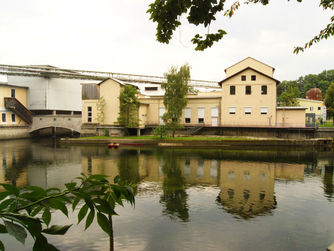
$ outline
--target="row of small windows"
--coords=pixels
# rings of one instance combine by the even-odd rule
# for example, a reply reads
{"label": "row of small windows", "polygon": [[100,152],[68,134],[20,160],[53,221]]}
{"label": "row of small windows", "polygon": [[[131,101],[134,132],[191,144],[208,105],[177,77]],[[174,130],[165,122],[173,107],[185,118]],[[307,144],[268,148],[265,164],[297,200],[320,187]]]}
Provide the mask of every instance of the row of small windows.
{"label": "row of small windows", "polygon": [[[248,86],[245,86],[245,94],[247,95],[251,95],[252,89],[250,85],[246,85]],[[261,88],[261,93],[262,95],[266,95],[267,93],[267,85],[262,85]],[[235,95],[236,93],[236,87],[234,86],[230,86],[230,95]]]}
{"label": "row of small windows", "polygon": [[[247,80],[246,75],[242,75],[241,77],[241,81],[246,81]],[[256,81],[256,75],[251,75],[251,81]]]}
{"label": "row of small windows", "polygon": [[[252,115],[252,107],[244,107],[244,114],[250,115],[251,113]],[[260,110],[260,114],[263,115],[268,114],[268,107],[261,107]],[[236,114],[236,107],[229,107],[229,114]]]}
{"label": "row of small windows", "polygon": [[[1,116],[1,120],[3,124],[6,123],[7,123],[7,114],[6,113],[2,113]],[[12,123],[16,123],[16,116],[13,112],[11,115],[11,117]]]}
{"label": "row of small windows", "polygon": [[[309,109],[311,111],[315,110],[313,109],[315,108],[311,106]],[[316,110],[321,111],[321,107],[320,106],[316,108],[318,109]]]}
{"label": "row of small windows", "polygon": [[[246,189],[243,192],[243,196],[246,201],[248,201],[250,197],[250,191]],[[235,194],[234,190],[232,189],[228,189],[227,192],[229,199],[233,199]],[[262,191],[258,194],[259,196],[260,201],[263,201],[265,198],[265,193],[266,192]]]}

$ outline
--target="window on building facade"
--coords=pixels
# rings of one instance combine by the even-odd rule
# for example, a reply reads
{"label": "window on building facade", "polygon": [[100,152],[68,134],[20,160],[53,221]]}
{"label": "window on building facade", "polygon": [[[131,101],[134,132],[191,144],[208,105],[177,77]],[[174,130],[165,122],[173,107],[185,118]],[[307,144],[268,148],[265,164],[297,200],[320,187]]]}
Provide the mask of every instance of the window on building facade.
{"label": "window on building facade", "polygon": [[145,91],[157,91],[158,89],[158,87],[145,87]]}
{"label": "window on building facade", "polygon": [[16,117],[15,113],[12,113],[11,115],[12,123],[16,123]]}
{"label": "window on building facade", "polygon": [[230,86],[230,95],[235,95],[235,86]]}
{"label": "window on building facade", "polygon": [[245,107],[244,110],[245,114],[251,114],[252,110],[252,108],[250,107]]}
{"label": "window on building facade", "polygon": [[256,81],[256,75],[251,75],[251,81]]}
{"label": "window on building facade", "polygon": [[199,107],[198,110],[198,123],[204,123],[204,108],[203,107]]}
{"label": "window on building facade", "polygon": [[15,98],[15,89],[11,89],[11,97],[14,98]]}
{"label": "window on building facade", "polygon": [[313,111],[313,107],[311,105],[310,110],[311,111]]}
{"label": "window on building facade", "polygon": [[229,107],[229,114],[236,114],[236,107]]}
{"label": "window on building facade", "polygon": [[246,95],[250,95],[251,93],[251,86],[246,86],[245,89],[245,93]]}
{"label": "window on building facade", "polygon": [[241,81],[246,81],[246,75],[242,75],[241,77]]}
{"label": "window on building facade", "polygon": [[263,114],[263,115],[268,113],[268,107],[261,107],[260,109],[260,113]]}
{"label": "window on building facade", "polygon": [[261,93],[262,95],[266,95],[267,93],[267,86],[266,85],[262,85],[261,88]]}
{"label": "window on building facade", "polygon": [[87,108],[88,113],[87,114],[87,120],[88,122],[92,122],[92,108],[93,107],[89,106]]}
{"label": "window on building facade", "polygon": [[191,108],[189,107],[188,106],[185,110],[185,123],[191,123]]}
{"label": "window on building facade", "polygon": [[321,107],[318,107],[318,111],[322,110],[321,109]]}
{"label": "window on building facade", "polygon": [[1,118],[2,116],[2,123],[6,123],[6,113],[2,113]]}

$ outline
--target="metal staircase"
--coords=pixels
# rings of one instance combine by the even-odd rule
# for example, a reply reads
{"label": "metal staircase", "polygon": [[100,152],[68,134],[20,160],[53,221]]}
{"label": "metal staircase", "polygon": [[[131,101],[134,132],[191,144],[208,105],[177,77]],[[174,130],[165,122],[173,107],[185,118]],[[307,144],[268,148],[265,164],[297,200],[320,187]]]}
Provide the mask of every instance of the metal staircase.
{"label": "metal staircase", "polygon": [[9,97],[5,97],[4,99],[5,107],[13,112],[18,116],[24,121],[29,124],[33,123],[32,122],[32,113],[20,102],[15,98]]}

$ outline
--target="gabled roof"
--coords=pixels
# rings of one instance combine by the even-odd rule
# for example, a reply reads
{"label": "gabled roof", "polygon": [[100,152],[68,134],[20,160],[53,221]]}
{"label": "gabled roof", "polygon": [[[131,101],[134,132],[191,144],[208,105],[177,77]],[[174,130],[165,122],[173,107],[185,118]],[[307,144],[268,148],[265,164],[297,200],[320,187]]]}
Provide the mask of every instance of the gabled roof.
{"label": "gabled roof", "polygon": [[278,84],[281,82],[273,78],[272,77],[265,74],[251,67],[246,67],[248,68],[245,68],[234,74],[227,78],[226,78],[218,83],[221,87],[222,85],[222,83],[228,80],[241,73],[242,72],[243,72],[249,69],[256,72],[257,73],[262,75],[270,79],[275,81],[277,85]]}
{"label": "gabled roof", "polygon": [[271,68],[272,68],[274,72],[275,70],[275,68],[258,60],[252,57],[248,57],[244,59],[228,67],[224,70],[226,73],[226,70],[244,61],[250,58],[251,59],[252,59]]}
{"label": "gabled roof", "polygon": [[120,84],[121,85],[125,86],[126,85],[131,85],[135,87],[137,89],[139,89],[136,85],[129,83],[124,82],[120,80],[114,78],[110,78],[110,77],[106,79],[105,79],[96,85],[100,85],[106,81],[109,80],[109,79],[114,81]]}

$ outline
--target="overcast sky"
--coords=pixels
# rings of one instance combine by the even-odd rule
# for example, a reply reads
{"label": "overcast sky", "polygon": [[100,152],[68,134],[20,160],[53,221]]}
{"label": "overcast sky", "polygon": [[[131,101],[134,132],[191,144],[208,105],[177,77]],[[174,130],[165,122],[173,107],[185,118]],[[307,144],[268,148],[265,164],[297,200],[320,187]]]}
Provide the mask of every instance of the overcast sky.
{"label": "overcast sky", "polygon": [[0,17],[0,64],[26,65],[31,64],[47,64],[65,68],[80,69],[161,76],[172,65],[181,65],[187,62],[192,66],[191,77],[195,79],[219,81],[225,78],[224,69],[246,57],[250,56],[276,68],[275,77],[280,80],[292,80],[309,73],[319,73],[324,70],[334,69],[334,38],[323,41],[299,55],[292,54],[294,46],[303,44],[314,36],[327,24],[334,13],[330,11],[324,11],[318,7],[318,1],[304,1],[298,4],[296,0],[272,0],[268,6],[256,5],[243,5],[230,20],[221,14],[210,28],[211,32],[222,27],[229,34],[212,47],[203,52],[196,52],[190,40],[195,33],[205,34],[206,29],[185,23],[182,27],[175,32],[173,40],[168,44],[159,44],[155,38],[155,24],[151,22],[146,11],[153,0],[40,0],[1,0]]}

